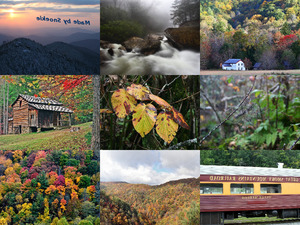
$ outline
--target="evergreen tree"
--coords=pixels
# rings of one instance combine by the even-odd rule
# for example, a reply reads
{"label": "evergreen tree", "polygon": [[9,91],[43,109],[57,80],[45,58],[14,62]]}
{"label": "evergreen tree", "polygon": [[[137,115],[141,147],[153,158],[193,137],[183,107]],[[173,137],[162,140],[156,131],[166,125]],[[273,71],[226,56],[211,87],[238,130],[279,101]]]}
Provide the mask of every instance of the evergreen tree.
{"label": "evergreen tree", "polygon": [[200,20],[200,15],[199,11],[200,5],[200,0],[175,0],[172,6],[173,9],[171,13],[172,18],[174,26],[175,25],[179,25],[185,22],[190,21],[196,20]]}
{"label": "evergreen tree", "polygon": [[291,32],[291,28],[290,23],[289,25],[286,21],[283,25],[283,27],[281,29],[281,33],[284,35],[290,35],[292,31]]}

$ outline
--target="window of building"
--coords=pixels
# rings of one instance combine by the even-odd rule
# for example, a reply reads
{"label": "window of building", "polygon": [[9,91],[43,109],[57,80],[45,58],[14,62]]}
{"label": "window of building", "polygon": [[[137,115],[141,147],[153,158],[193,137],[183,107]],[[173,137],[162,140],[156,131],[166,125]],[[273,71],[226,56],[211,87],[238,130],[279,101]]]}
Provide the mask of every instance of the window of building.
{"label": "window of building", "polygon": [[253,184],[231,184],[230,189],[231,194],[252,194],[254,193],[254,189]]}
{"label": "window of building", "polygon": [[211,183],[207,184],[200,184],[200,194],[223,194],[223,184],[213,183],[214,184]]}
{"label": "window of building", "polygon": [[261,192],[262,194],[269,193],[281,193],[281,184],[261,184]]}
{"label": "window of building", "polygon": [[22,105],[22,100],[20,100],[19,107],[23,106]]}

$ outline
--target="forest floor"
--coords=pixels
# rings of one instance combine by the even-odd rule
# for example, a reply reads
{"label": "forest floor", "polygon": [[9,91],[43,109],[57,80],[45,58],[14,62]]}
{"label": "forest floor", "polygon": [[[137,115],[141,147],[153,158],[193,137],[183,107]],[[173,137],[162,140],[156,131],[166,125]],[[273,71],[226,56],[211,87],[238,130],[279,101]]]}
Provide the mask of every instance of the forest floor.
{"label": "forest floor", "polygon": [[300,75],[300,70],[256,70],[238,71],[234,71],[216,70],[201,70],[200,73],[200,75],[228,75],[226,76],[235,75]]}
{"label": "forest floor", "polygon": [[89,149],[91,136],[92,126],[91,128],[92,122],[76,125],[76,127],[80,127],[80,130],[76,132],[70,132],[70,129],[56,130],[42,132],[38,133],[20,134],[8,135],[4,135],[0,136],[0,150],[68,150]]}

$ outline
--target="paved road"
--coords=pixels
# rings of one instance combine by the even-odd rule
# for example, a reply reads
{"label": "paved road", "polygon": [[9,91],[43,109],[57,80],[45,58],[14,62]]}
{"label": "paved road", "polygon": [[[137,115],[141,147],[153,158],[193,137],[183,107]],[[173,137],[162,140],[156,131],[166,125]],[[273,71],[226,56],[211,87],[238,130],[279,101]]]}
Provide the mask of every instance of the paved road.
{"label": "paved road", "polygon": [[300,70],[258,70],[240,71],[232,71],[214,70],[201,70],[200,73],[200,75],[228,75],[226,76],[235,75],[300,75]]}

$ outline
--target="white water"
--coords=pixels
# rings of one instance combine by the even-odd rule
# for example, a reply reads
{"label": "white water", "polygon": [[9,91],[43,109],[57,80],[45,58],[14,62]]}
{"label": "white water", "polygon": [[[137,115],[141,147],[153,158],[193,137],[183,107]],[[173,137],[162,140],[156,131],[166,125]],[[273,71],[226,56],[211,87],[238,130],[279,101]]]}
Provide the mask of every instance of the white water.
{"label": "white water", "polygon": [[122,45],[115,44],[113,45],[114,51],[114,55],[113,57],[108,54],[106,49],[100,49],[105,52],[106,50],[105,55],[112,60],[106,62],[106,64],[101,66],[100,74],[135,75],[157,74],[166,75],[200,75],[200,53],[195,52],[187,50],[181,51],[178,50],[167,43],[165,38],[161,43],[161,50],[152,55],[145,56],[137,52],[138,49],[131,51],[133,52],[128,52],[118,49]]}

